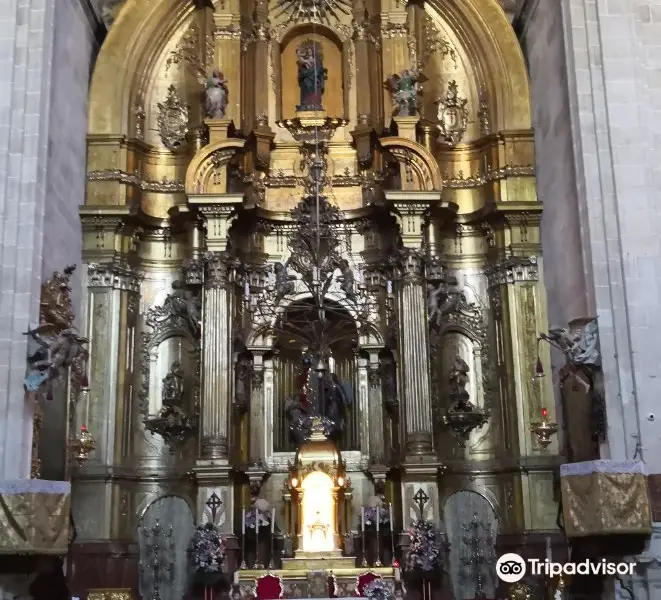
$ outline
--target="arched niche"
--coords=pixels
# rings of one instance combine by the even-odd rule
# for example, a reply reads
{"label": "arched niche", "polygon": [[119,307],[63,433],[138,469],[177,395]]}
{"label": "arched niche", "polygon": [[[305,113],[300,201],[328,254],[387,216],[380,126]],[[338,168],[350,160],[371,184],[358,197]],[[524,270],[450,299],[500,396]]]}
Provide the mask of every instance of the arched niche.
{"label": "arched niche", "polygon": [[319,24],[306,24],[292,28],[286,33],[279,46],[279,65],[281,76],[280,110],[282,119],[294,118],[296,114],[296,108],[300,103],[299,86],[298,81],[297,50],[302,44],[308,41],[316,42],[320,46],[323,53],[323,66],[328,72],[322,103],[323,107],[331,117],[343,117],[349,112],[346,105],[344,43],[331,29]]}
{"label": "arched niche", "polygon": [[301,488],[303,492],[302,503],[302,541],[301,547],[304,552],[328,552],[333,551],[334,547],[333,533],[335,532],[335,508],[334,504],[335,498],[334,489],[335,485],[331,477],[322,471],[312,471],[301,481]]}
{"label": "arched niche", "polygon": [[397,164],[398,170],[396,181],[391,182],[403,191],[442,191],[442,176],[437,162],[429,151],[423,146],[413,141],[394,136],[381,139],[380,143],[387,156],[392,162]]}
{"label": "arched niche", "polygon": [[[443,514],[447,537],[450,547],[449,572],[455,598],[470,598],[477,597],[475,586],[475,575],[465,563],[473,550],[469,541],[474,535],[480,538],[479,549],[487,560],[495,556],[494,543],[498,535],[499,525],[495,510],[487,498],[481,494],[470,490],[461,490],[450,495],[444,503]],[[496,576],[494,563],[483,565],[481,572],[483,580],[483,591],[486,598],[495,598]]]}
{"label": "arched niche", "polygon": [[[144,598],[160,598],[164,600],[178,600],[184,597],[189,585],[189,559],[188,554],[189,546],[194,530],[194,516],[186,500],[177,496],[162,496],[157,498],[146,507],[139,520],[137,534],[141,565],[139,583],[140,596]],[[168,577],[163,577],[164,572]]]}

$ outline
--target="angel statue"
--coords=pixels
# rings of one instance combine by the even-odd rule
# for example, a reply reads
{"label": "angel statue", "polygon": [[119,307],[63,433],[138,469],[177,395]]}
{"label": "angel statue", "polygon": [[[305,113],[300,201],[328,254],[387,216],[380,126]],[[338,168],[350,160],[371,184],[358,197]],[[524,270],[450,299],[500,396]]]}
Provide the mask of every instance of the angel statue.
{"label": "angel statue", "polygon": [[170,370],[162,381],[162,402],[163,406],[174,406],[181,407],[184,395],[184,373],[181,364],[177,361],[172,363]]}
{"label": "angel statue", "polygon": [[340,286],[341,288],[349,299],[354,299],[355,295],[355,276],[347,260],[343,259],[339,264],[339,268],[341,272],[340,280],[341,282]]}
{"label": "angel statue", "polygon": [[398,74],[393,74],[386,80],[385,85],[391,95],[395,116],[414,116],[417,112],[417,104],[418,86],[419,74],[412,70],[408,69]]}
{"label": "angel statue", "polygon": [[58,379],[66,368],[79,366],[86,360],[88,353],[84,345],[89,342],[86,338],[79,336],[77,331],[73,328],[69,328],[59,331],[50,324],[44,324],[24,334],[29,336],[40,346],[27,358],[30,369],[24,383],[26,390],[31,392],[37,390],[45,381]]}
{"label": "angel statue", "polygon": [[567,358],[568,362],[575,366],[582,365],[591,366],[597,368],[601,366],[601,357],[599,347],[597,318],[577,319],[570,323],[570,329],[558,327],[551,327],[548,334],[542,334],[541,337],[561,350]]}
{"label": "angel statue", "polygon": [[457,397],[467,397],[466,387],[468,383],[469,366],[461,357],[457,356],[455,359],[454,365],[450,371],[449,381],[453,396]]}
{"label": "angel statue", "polygon": [[441,326],[444,317],[456,307],[461,299],[461,295],[455,292],[451,292],[448,283],[442,282],[436,285],[428,283],[428,305],[429,323],[431,327],[436,326]]}
{"label": "angel statue", "polygon": [[225,117],[226,109],[228,102],[228,97],[229,93],[226,81],[223,74],[220,70],[216,69],[212,72],[212,76],[207,79],[205,87],[205,113],[207,118],[216,119],[221,119]]}

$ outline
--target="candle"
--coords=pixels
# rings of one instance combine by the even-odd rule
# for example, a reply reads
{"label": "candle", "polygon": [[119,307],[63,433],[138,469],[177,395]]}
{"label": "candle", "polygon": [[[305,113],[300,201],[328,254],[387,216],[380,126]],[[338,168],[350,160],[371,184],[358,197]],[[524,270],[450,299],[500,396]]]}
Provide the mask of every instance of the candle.
{"label": "candle", "polygon": [[387,283],[387,293],[391,295],[393,290],[392,281],[388,280]]}
{"label": "candle", "polygon": [[376,508],[376,531],[377,535],[378,535],[380,527],[380,509],[381,509],[380,505],[377,505]]}
{"label": "candle", "polygon": [[251,297],[250,296],[250,289],[249,282],[246,280],[244,283],[244,296],[247,298]]}
{"label": "candle", "polygon": [[246,514],[245,507],[243,507],[242,510],[242,535],[245,535],[246,527]]}
{"label": "candle", "polygon": [[275,529],[275,510],[276,509],[272,508],[271,513],[271,533],[273,536]]}
{"label": "candle", "polygon": [[546,538],[546,559],[548,562],[552,562],[552,556],[551,539],[548,535]]}
{"label": "candle", "polygon": [[395,579],[396,582],[400,582],[401,580],[401,571],[399,567],[395,567],[394,571]]}
{"label": "candle", "polygon": [[364,534],[365,530],[365,510],[364,506],[361,506],[361,530]]}
{"label": "candle", "polygon": [[238,570],[234,572],[234,579],[233,581],[234,585],[239,585],[239,574]]}
{"label": "candle", "polygon": [[254,507],[255,515],[255,524],[256,538],[258,541],[259,537],[259,509],[256,507]]}
{"label": "candle", "polygon": [[389,506],[389,522],[391,531],[394,532],[393,513],[392,503],[390,503]]}

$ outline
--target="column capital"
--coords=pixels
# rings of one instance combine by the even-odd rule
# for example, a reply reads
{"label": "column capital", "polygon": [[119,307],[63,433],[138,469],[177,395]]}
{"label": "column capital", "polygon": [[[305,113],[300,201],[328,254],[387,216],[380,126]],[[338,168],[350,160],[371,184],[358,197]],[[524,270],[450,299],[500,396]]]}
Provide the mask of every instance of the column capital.
{"label": "column capital", "polygon": [[394,260],[394,278],[404,284],[422,284],[425,276],[425,259],[422,251],[410,248],[401,248]]}
{"label": "column capital", "polygon": [[208,252],[204,255],[205,271],[205,276],[204,283],[206,288],[221,288],[226,289],[233,285],[235,280],[238,263],[236,259],[224,252]]}
{"label": "column capital", "polygon": [[484,271],[487,278],[489,288],[500,285],[513,284],[521,282],[535,282],[539,280],[539,269],[537,256],[532,256],[526,257],[512,257],[495,262],[486,266]]}

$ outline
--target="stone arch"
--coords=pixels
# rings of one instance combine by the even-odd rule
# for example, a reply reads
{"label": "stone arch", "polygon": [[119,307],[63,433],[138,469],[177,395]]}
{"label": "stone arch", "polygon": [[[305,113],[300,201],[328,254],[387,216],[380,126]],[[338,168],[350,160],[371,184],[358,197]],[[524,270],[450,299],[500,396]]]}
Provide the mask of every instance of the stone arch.
{"label": "stone arch", "polygon": [[381,147],[389,153],[400,165],[401,181],[401,190],[414,191],[442,191],[442,176],[437,162],[429,150],[416,142],[401,137],[388,137],[381,140]]}

